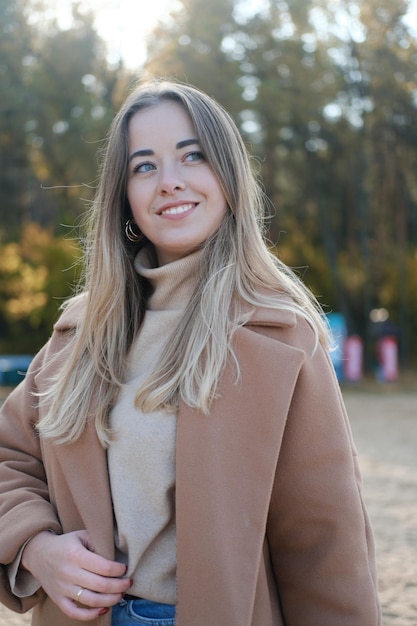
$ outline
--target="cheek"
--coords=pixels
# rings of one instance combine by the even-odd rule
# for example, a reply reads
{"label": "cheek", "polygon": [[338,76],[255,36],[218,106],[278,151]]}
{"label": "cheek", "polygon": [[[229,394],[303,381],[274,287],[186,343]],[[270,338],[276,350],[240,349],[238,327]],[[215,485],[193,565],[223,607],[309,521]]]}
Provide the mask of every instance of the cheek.
{"label": "cheek", "polygon": [[135,196],[136,198],[135,189],[135,184],[129,181],[127,185],[126,192],[127,199],[130,205],[135,204]]}
{"label": "cheek", "polygon": [[218,201],[221,205],[225,207],[227,206],[227,202],[226,197],[220,184],[216,178],[215,184]]}
{"label": "cheek", "polygon": [[213,193],[213,197],[218,208],[219,213],[221,213],[223,217],[224,215],[227,211],[227,203],[226,198],[221,188],[217,187],[215,192]]}
{"label": "cheek", "polygon": [[130,182],[127,187],[127,198],[132,211],[133,212],[143,212],[146,206],[147,202],[147,196],[146,189],[141,185],[139,189],[139,185],[134,182]]}

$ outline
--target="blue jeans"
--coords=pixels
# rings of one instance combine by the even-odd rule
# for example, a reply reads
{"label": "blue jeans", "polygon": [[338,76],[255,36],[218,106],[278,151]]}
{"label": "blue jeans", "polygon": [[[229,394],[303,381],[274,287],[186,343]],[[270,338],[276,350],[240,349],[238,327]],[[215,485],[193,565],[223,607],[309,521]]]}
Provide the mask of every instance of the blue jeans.
{"label": "blue jeans", "polygon": [[112,619],[111,626],[175,626],[175,605],[158,603],[143,599],[130,600],[121,600],[118,604],[113,607],[112,614]]}

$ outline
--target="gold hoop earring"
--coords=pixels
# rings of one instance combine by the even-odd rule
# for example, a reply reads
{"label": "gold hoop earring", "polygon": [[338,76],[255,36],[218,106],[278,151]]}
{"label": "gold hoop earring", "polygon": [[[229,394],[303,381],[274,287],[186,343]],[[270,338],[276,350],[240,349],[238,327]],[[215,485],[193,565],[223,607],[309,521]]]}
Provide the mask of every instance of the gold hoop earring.
{"label": "gold hoop earring", "polygon": [[144,235],[140,232],[135,232],[134,227],[133,229],[134,223],[131,219],[126,220],[125,229],[125,233],[128,240],[133,243],[137,243],[141,241],[143,239]]}

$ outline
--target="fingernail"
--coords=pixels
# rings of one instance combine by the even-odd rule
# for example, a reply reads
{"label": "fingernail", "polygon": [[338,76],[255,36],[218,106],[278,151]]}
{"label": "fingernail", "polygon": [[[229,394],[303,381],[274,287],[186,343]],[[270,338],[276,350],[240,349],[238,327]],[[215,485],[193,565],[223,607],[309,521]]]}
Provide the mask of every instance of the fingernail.
{"label": "fingernail", "polygon": [[108,606],[107,608],[104,608],[99,611],[98,615],[101,616],[106,614],[109,610]]}

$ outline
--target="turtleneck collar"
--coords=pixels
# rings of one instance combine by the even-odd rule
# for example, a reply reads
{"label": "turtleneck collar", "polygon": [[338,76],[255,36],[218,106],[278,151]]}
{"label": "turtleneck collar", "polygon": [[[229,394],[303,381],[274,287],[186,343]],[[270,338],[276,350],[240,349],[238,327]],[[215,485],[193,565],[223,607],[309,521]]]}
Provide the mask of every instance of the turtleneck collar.
{"label": "turtleneck collar", "polygon": [[199,280],[199,270],[202,251],[200,250],[178,260],[159,267],[153,267],[154,256],[149,248],[143,248],[138,253],[134,261],[134,269],[141,276],[147,279],[153,288],[153,292],[148,301],[147,308],[150,310],[176,310],[185,308]]}

